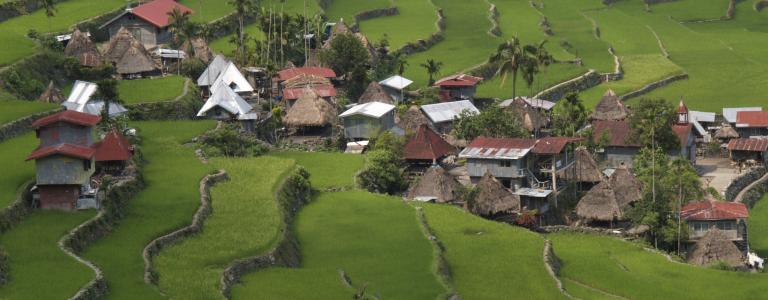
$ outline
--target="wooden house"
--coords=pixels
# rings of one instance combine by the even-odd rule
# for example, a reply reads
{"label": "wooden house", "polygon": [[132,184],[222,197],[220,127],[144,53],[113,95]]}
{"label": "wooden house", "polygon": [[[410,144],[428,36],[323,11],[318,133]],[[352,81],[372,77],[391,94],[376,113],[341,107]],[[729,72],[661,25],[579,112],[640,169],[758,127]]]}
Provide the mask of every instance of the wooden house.
{"label": "wooden house", "polygon": [[124,78],[139,78],[144,76],[159,75],[160,69],[145,47],[125,28],[121,28],[111,39],[109,43],[104,47],[103,54],[103,59],[111,63],[115,66],[116,72]]}
{"label": "wooden house", "polygon": [[127,138],[116,129],[113,129],[104,136],[104,138],[93,146],[95,150],[95,163],[97,171],[113,174],[118,174],[123,170],[134,153],[134,148]]}
{"label": "wooden house", "polygon": [[464,100],[473,101],[476,93],[476,86],[484,79],[481,77],[477,77],[465,74],[457,74],[437,80],[433,85],[439,88],[438,92],[440,101],[445,102]]}
{"label": "wooden house", "polygon": [[442,134],[447,134],[451,132],[453,128],[453,122],[460,116],[462,112],[467,111],[474,114],[480,114],[479,110],[468,100],[459,101],[440,103],[420,106],[422,110],[429,120],[432,127],[438,132]]}
{"label": "wooden house", "polygon": [[126,8],[123,12],[99,27],[100,30],[107,30],[111,38],[118,35],[121,28],[126,28],[145,48],[153,48],[158,45],[170,42],[172,34],[169,30],[170,19],[169,14],[175,10],[177,10],[183,14],[193,14],[192,10],[174,0],[153,0],[133,8]]}
{"label": "wooden house", "polygon": [[574,163],[573,167],[562,170],[557,175],[564,180],[567,181],[578,183],[582,186],[586,184],[590,187],[604,180],[604,175],[601,171],[597,163],[590,152],[584,147],[579,147],[574,152]]}
{"label": "wooden house", "polygon": [[593,142],[597,144],[605,142],[598,151],[598,156],[603,163],[608,167],[615,168],[623,165],[628,166],[632,166],[634,157],[642,147],[639,143],[631,140],[632,130],[629,121],[625,120],[593,120],[591,124],[593,131]]}
{"label": "wooden house", "polygon": [[747,138],[752,137],[768,137],[768,111],[739,111],[737,115],[735,127],[741,137]]}
{"label": "wooden house", "polygon": [[404,148],[403,153],[403,157],[408,163],[416,165],[436,165],[442,159],[451,154],[456,154],[456,148],[451,145],[435,132],[427,125],[423,123],[413,136],[409,139]]}
{"label": "wooden house", "polygon": [[704,200],[706,201],[691,202],[682,207],[681,212],[681,218],[687,223],[689,234],[689,245],[698,241],[703,238],[711,231],[715,228],[722,232],[723,235],[745,253],[747,248],[747,221],[749,214],[746,204],[734,202],[725,202],[714,200]]}
{"label": "wooden house", "polygon": [[88,184],[95,170],[95,151],[93,147],[93,126],[100,121],[101,117],[74,111],[63,111],[37,120],[32,125],[40,141],[39,146],[25,160],[35,160],[36,170],[36,182],[39,193],[39,206],[44,209],[54,209],[71,210],[76,209],[82,186]]}
{"label": "wooden house", "polygon": [[406,100],[406,96],[405,89],[413,83],[413,81],[403,77],[399,75],[395,75],[390,77],[379,82],[380,85],[384,88],[385,92],[389,94],[391,98],[395,100],[396,103],[401,103]]}
{"label": "wooden house", "polygon": [[727,146],[728,152],[729,150],[731,160],[738,162],[740,162],[752,160],[756,162],[761,162],[764,164],[768,164],[768,139],[750,138],[739,138],[737,139],[731,139]]}
{"label": "wooden house", "polygon": [[395,125],[395,115],[396,111],[394,105],[380,102],[370,102],[356,105],[339,115],[339,117],[343,120],[345,135],[348,139],[357,140],[367,140],[377,136],[382,132],[392,129]]}

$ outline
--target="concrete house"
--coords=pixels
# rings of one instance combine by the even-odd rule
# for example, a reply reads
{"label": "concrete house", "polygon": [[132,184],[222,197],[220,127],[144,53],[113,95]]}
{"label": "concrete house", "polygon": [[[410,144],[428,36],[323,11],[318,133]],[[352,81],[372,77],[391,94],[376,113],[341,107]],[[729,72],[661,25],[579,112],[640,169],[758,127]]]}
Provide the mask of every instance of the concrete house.
{"label": "concrete house", "polygon": [[477,77],[465,74],[457,74],[455,75],[449,76],[436,81],[433,85],[439,88],[439,97],[440,101],[445,102],[464,100],[469,100],[473,102],[477,85],[484,79],[481,77]]}
{"label": "concrete house", "polygon": [[392,129],[395,125],[395,105],[379,102],[369,102],[362,104],[356,105],[348,110],[339,115],[344,124],[345,136],[350,139],[357,140],[366,140],[378,136],[381,132]]}
{"label": "concrete house", "polygon": [[190,14],[194,12],[191,9],[173,0],[155,0],[140,5],[134,8],[126,8],[124,12],[118,15],[101,26],[99,29],[108,31],[110,37],[115,36],[119,31],[123,27],[129,30],[132,35],[146,48],[153,48],[161,44],[165,44],[170,41],[172,34],[168,29],[170,19],[169,14],[175,9],[184,14]]}
{"label": "concrete house", "polygon": [[95,151],[93,147],[93,128],[101,119],[101,117],[74,111],[64,111],[40,119],[31,124],[40,140],[40,145],[25,160],[35,160],[36,170],[36,182],[39,193],[40,208],[45,209],[75,210],[83,185],[87,185],[95,170]]}
{"label": "concrete house", "polygon": [[614,168],[624,165],[630,167],[633,165],[633,157],[638,153],[641,148],[640,144],[630,140],[632,130],[628,120],[612,121],[614,120],[594,120],[591,125],[593,132],[593,142],[597,143],[604,142],[602,150],[597,152],[597,156],[604,162],[607,167]]}
{"label": "concrete house", "polygon": [[702,201],[690,203],[682,207],[681,216],[685,221],[689,228],[689,242],[694,243],[705,236],[708,232],[715,228],[719,230],[741,250],[746,252],[747,244],[747,221],[749,213],[745,204],[733,202],[724,202],[712,200],[713,201]]}
{"label": "concrete house", "polygon": [[424,105],[420,107],[429,120],[430,124],[438,133],[445,134],[450,133],[453,128],[453,121],[459,117],[463,111],[468,111],[475,114],[480,114],[479,110],[468,100],[458,101]]}

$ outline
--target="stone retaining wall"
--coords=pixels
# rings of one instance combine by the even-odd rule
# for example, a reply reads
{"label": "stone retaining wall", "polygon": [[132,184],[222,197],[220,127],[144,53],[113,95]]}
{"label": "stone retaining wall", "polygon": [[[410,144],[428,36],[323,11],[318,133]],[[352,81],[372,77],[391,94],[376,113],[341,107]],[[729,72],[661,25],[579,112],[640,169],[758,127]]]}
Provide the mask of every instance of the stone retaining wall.
{"label": "stone retaining wall", "polygon": [[640,89],[621,96],[620,99],[624,101],[625,100],[641,96],[650,92],[656,89],[667,85],[673,82],[681,80],[688,79],[688,74],[681,74],[679,75],[675,75],[653,83],[647,85]]}
{"label": "stone retaining wall", "polygon": [[727,187],[725,191],[725,199],[728,201],[733,201],[738,194],[745,188],[751,184],[765,175],[768,171],[765,167],[757,167],[752,169],[751,169],[744,174],[734,179]]}
{"label": "stone retaining wall", "polygon": [[755,2],[753,7],[756,11],[760,12],[761,11],[766,7],[768,7],[768,0],[760,0],[756,2]]}
{"label": "stone retaining wall", "polygon": [[450,267],[444,256],[445,248],[441,241],[439,240],[430,226],[423,211],[423,207],[416,207],[419,222],[423,231],[432,245],[436,252],[435,259],[436,259],[435,272],[443,284],[450,290],[440,299],[461,299],[452,283],[452,276]]}
{"label": "stone retaining wall", "polygon": [[552,244],[550,240],[545,240],[544,248],[543,253],[543,257],[544,263],[548,273],[554,280],[559,291],[569,299],[575,299],[565,289],[559,277],[559,273],[562,263],[558,257],[555,254],[552,248]]}
{"label": "stone retaining wall", "polygon": [[498,21],[499,13],[495,4],[490,3],[486,1],[490,5],[489,14],[488,18],[492,25],[489,31],[488,30],[488,34],[494,37],[500,37],[502,33],[500,26]]}
{"label": "stone retaining wall", "polygon": [[420,39],[415,42],[410,42],[404,45],[400,48],[395,51],[401,53],[405,55],[410,55],[415,53],[422,52],[426,51],[436,44],[444,40],[445,20],[444,14],[442,8],[437,8],[437,16],[438,18],[435,24],[437,31],[433,33],[426,39]]}
{"label": "stone retaining wall", "polygon": [[613,56],[615,68],[613,73],[602,73],[601,76],[603,77],[603,81],[617,81],[623,79],[624,72],[621,63],[621,59],[615,54],[615,50],[612,46],[608,48],[608,52]]}
{"label": "stone retaining wall", "polygon": [[552,101],[557,101],[569,93],[582,91],[598,85],[603,81],[602,76],[592,69],[586,73],[580,76],[558,84],[538,93],[533,97],[535,98]]}
{"label": "stone retaining wall", "polygon": [[55,113],[64,110],[60,108],[27,116],[2,125],[0,127],[0,142],[5,141],[23,134],[31,130],[31,124],[38,119]]}
{"label": "stone retaining wall", "polygon": [[[0,22],[22,15],[28,14],[40,8],[40,1],[36,0],[14,0],[16,1],[11,1],[0,4]],[[55,0],[52,2],[57,3],[67,1],[65,0]]]}
{"label": "stone retaining wall", "polygon": [[276,266],[295,268],[300,266],[301,257],[298,240],[294,231],[294,219],[301,207],[311,201],[311,187],[308,180],[310,175],[300,167],[288,175],[276,193],[276,199],[282,212],[284,226],[277,246],[264,255],[241,259],[234,262],[224,270],[220,279],[221,292],[224,297],[230,300],[232,286],[238,283],[244,274]]}
{"label": "stone retaining wall", "polygon": [[354,16],[354,22],[350,28],[354,31],[359,31],[359,23],[363,21],[381,17],[394,16],[399,14],[399,11],[397,7],[390,7],[388,8],[382,8],[365,11],[359,13]]}
{"label": "stone retaining wall", "polygon": [[203,221],[212,213],[210,189],[214,184],[221,181],[228,180],[228,174],[223,170],[219,170],[216,174],[208,175],[201,180],[199,185],[200,201],[200,206],[194,215],[190,225],[158,238],[149,243],[144,249],[142,255],[145,263],[144,278],[145,282],[156,285],[159,278],[157,273],[154,268],[152,259],[164,248],[179,241],[202,231]]}

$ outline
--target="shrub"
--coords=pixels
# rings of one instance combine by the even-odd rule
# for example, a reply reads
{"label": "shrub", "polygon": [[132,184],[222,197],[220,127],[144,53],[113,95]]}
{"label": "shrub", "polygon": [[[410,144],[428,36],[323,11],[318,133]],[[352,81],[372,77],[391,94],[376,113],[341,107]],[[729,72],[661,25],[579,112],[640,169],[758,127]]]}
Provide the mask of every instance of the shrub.
{"label": "shrub", "polygon": [[236,125],[230,124],[208,133],[199,140],[199,145],[205,155],[209,157],[223,156],[226,157],[236,157],[259,156],[269,151],[259,140],[252,136],[246,134],[242,134],[236,129]]}
{"label": "shrub", "polygon": [[357,175],[358,184],[363,188],[371,192],[391,194],[392,195],[399,194],[407,188],[407,183],[404,177],[404,171],[399,164],[400,158],[390,151],[384,150],[375,150],[368,153],[368,163],[366,168]]}

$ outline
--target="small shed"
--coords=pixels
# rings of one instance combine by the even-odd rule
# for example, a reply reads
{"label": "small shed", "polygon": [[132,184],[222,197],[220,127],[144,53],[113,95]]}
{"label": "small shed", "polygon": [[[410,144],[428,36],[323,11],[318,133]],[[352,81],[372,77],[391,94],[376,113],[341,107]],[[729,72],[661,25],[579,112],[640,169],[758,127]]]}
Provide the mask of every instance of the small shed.
{"label": "small shed", "polygon": [[168,28],[170,23],[170,15],[175,9],[184,14],[193,14],[192,10],[174,0],[154,0],[145,3],[133,8],[127,8],[122,12],[98,28],[101,30],[106,29],[111,37],[118,35],[121,28],[127,28],[140,42],[144,47],[153,48],[158,45],[168,43],[172,35]]}
{"label": "small shed", "polygon": [[625,217],[624,209],[619,203],[616,192],[608,181],[602,181],[591,189],[581,198],[576,207],[576,214],[581,218],[587,221],[611,222],[623,220]]}
{"label": "small shed", "polygon": [[111,129],[101,141],[94,144],[95,152],[96,167],[97,171],[101,171],[113,174],[116,174],[123,170],[128,162],[134,154],[134,148],[127,138],[116,129]]}
{"label": "small shed", "polygon": [[399,75],[395,75],[390,77],[379,82],[379,83],[396,103],[401,103],[405,101],[405,89],[413,83],[413,81],[403,77]]}
{"label": "small shed", "polygon": [[708,266],[722,262],[727,264],[732,267],[741,267],[745,265],[745,258],[743,254],[724,232],[716,228],[712,228],[702,238],[695,243],[688,255],[687,260],[688,263],[701,266]]}
{"label": "small shed", "polygon": [[474,100],[477,85],[483,80],[483,78],[464,74],[456,74],[437,80],[433,85],[439,88],[438,94],[441,102],[446,102],[464,100]]}
{"label": "small shed", "polygon": [[730,153],[731,160],[736,161],[740,161],[753,160],[763,162],[763,163],[768,162],[768,138],[764,139],[760,138],[739,138],[737,139],[731,139],[728,144],[727,147]]}
{"label": "small shed", "polygon": [[373,102],[379,102],[389,104],[396,104],[396,102],[384,88],[377,82],[374,81],[369,84],[367,88],[358,100],[358,104],[361,104]]}
{"label": "small shed", "polygon": [[322,129],[333,124],[337,117],[337,112],[333,105],[327,102],[311,89],[307,89],[305,92],[288,111],[283,119],[283,123],[287,126],[295,130],[299,130],[304,133],[308,133]]}
{"label": "small shed", "polygon": [[469,199],[465,205],[467,210],[474,214],[487,217],[491,217],[499,215],[512,214],[519,213],[521,209],[520,204],[520,199],[509,191],[488,172],[481,179],[476,186],[478,192],[474,199]]}
{"label": "small shed", "polygon": [[617,95],[610,88],[601,98],[594,110],[591,116],[591,120],[616,121],[627,119],[629,113],[628,109]]}
{"label": "small shed", "polygon": [[437,164],[437,162],[448,155],[456,153],[456,149],[443,139],[441,137],[425,124],[419,127],[414,136],[409,139],[404,148],[403,154],[405,161],[406,159],[409,163],[424,164]]}
{"label": "small shed", "polygon": [[414,182],[407,194],[407,198],[417,201],[443,203],[452,203],[458,201],[458,193],[461,186],[456,179],[440,166],[436,166],[428,169],[421,178]]}
{"label": "small shed", "polygon": [[62,103],[65,99],[63,95],[59,89],[55,85],[53,81],[50,81],[48,86],[44,92],[39,96],[38,101],[47,103],[51,103],[58,104]]}
{"label": "small shed", "polygon": [[382,132],[390,129],[395,126],[395,105],[379,102],[369,102],[356,105],[338,116],[343,120],[345,131],[345,136],[350,139],[357,140],[363,139],[364,140],[377,136]]}
{"label": "small shed", "polygon": [[331,81],[327,78],[316,75],[304,73],[300,74],[282,82],[281,86],[280,84],[283,99],[289,108],[291,107],[298,98],[304,93],[307,88],[311,89],[321,97],[330,102],[332,102],[334,97],[336,97],[337,92]]}
{"label": "small shed", "polygon": [[517,115],[525,128],[530,132],[533,132],[539,129],[547,127],[548,120],[537,108],[529,104],[529,103],[525,98],[519,97],[512,100],[507,100],[501,103],[500,106],[509,109]]}
{"label": "small shed", "polygon": [[81,66],[92,67],[98,66],[102,61],[101,55],[96,46],[91,40],[87,34],[82,32],[78,28],[71,34],[71,38],[64,51],[65,55],[76,58],[79,62]]}
{"label": "small shed", "polygon": [[440,133],[445,134],[449,133],[453,128],[453,121],[457,119],[461,114],[462,112],[467,111],[474,114],[480,114],[479,110],[468,100],[457,101],[425,105],[420,107],[429,120],[433,128],[434,128]]}

